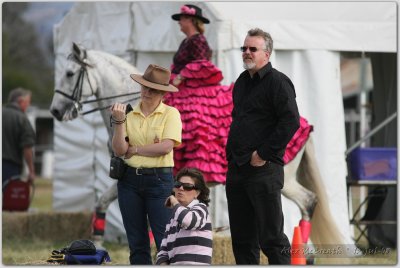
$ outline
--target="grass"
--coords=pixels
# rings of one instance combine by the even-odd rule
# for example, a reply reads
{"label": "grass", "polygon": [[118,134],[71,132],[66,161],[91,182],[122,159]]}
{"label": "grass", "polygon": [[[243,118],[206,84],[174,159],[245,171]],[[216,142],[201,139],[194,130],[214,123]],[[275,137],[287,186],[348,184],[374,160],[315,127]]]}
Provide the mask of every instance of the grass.
{"label": "grass", "polygon": [[53,191],[52,180],[47,179],[37,178],[34,182],[34,188],[33,199],[30,205],[30,211],[52,211],[53,196],[52,193]]}
{"label": "grass", "polygon": [[[54,265],[46,262],[47,258],[51,255],[52,250],[56,249],[60,249],[67,246],[72,241],[52,241],[17,239],[8,239],[3,241],[3,265]],[[371,255],[366,257],[346,258],[322,258],[314,260],[316,265],[393,265],[397,263],[397,250],[393,250],[385,256],[376,257],[376,255]],[[104,245],[113,261],[106,265],[129,265],[129,250],[127,245],[106,242]],[[229,239],[224,242],[226,245],[226,251],[214,250],[214,255],[221,253],[225,254],[225,256],[214,256],[213,260],[213,264],[218,265],[233,265],[234,261],[230,245]],[[267,264],[266,258],[262,255],[261,264]],[[155,249],[153,246],[153,258],[155,253]],[[215,263],[216,258],[220,260]]]}
{"label": "grass", "polygon": [[385,254],[371,254],[364,256],[348,258],[326,258],[316,259],[315,264],[318,265],[380,265],[378,266],[385,265],[397,265],[397,250],[393,249],[389,249],[388,248],[389,252]]}
{"label": "grass", "polygon": [[[46,262],[47,258],[51,255],[52,250],[66,247],[72,241],[68,240],[61,240],[54,237],[50,240],[41,240],[41,239],[13,236],[7,234],[3,234],[2,247],[2,261],[4,265],[55,265]],[[397,250],[390,250],[390,252],[383,254],[369,254],[360,257],[346,258],[316,258],[315,265],[392,265],[397,264]],[[52,180],[42,179],[38,178],[35,182],[35,193],[30,208],[30,212],[52,212]],[[213,265],[235,265],[232,251],[230,237],[219,238],[214,240]],[[104,246],[107,250],[112,260],[108,265],[129,265],[129,250],[127,245],[115,243],[105,242]],[[366,248],[368,245],[366,239],[361,239],[358,246]],[[262,254],[261,264],[267,264],[267,259]],[[155,255],[155,246],[152,249],[153,258]],[[359,198],[355,192],[353,198]]]}
{"label": "grass", "polygon": [[[72,241],[61,242],[63,241],[50,241],[26,239],[23,240],[19,239],[8,239],[3,241],[2,250],[3,261],[2,259],[3,265],[53,265],[53,263],[49,263],[45,261],[50,257],[52,250],[59,249],[66,247]],[[106,242],[104,245],[110,255],[112,262],[106,264],[115,265],[129,265],[129,248],[125,245]]]}

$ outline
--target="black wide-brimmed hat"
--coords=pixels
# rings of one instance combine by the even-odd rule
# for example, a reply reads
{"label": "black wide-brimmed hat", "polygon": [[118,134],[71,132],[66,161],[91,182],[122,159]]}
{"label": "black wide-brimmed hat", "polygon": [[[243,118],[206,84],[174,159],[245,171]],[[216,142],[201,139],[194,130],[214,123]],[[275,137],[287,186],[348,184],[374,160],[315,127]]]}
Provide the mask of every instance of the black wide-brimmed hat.
{"label": "black wide-brimmed hat", "polygon": [[187,16],[191,16],[200,19],[203,23],[208,24],[210,21],[206,18],[202,16],[202,9],[194,5],[192,5],[186,4],[188,5],[183,5],[180,10],[182,12],[171,16],[173,20],[179,21],[181,16],[183,15]]}

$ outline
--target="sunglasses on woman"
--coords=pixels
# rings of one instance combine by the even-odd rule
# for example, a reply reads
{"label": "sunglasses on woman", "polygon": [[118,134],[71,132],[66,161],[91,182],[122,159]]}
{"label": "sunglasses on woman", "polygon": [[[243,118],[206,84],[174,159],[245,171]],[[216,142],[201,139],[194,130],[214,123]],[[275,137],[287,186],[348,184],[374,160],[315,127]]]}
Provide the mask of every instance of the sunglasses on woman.
{"label": "sunglasses on woman", "polygon": [[183,183],[179,181],[176,181],[174,185],[174,189],[175,188],[179,189],[182,185],[183,189],[183,190],[188,191],[190,191],[198,188],[194,185],[189,183]]}

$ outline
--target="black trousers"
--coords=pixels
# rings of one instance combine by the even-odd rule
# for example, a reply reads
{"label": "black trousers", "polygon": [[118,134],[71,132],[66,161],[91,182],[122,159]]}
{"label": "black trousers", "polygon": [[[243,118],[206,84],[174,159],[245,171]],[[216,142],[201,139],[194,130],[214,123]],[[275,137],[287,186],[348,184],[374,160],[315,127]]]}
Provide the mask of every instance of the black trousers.
{"label": "black trousers", "polygon": [[269,264],[290,264],[290,243],[283,231],[284,221],[281,202],[281,190],[283,187],[283,167],[275,163],[267,162],[267,164],[261,167],[253,167],[248,164],[244,166],[239,167],[231,163],[228,165],[228,169],[226,185],[226,193],[228,204],[228,208],[233,251],[235,258],[237,264],[259,264],[260,260],[260,249],[268,258]]}

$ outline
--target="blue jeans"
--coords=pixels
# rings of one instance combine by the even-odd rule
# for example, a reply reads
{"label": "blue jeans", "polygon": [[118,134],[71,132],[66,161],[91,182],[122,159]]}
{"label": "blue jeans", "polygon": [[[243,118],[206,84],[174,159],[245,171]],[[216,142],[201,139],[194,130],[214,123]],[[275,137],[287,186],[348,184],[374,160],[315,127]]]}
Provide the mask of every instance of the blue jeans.
{"label": "blue jeans", "polygon": [[153,233],[157,249],[159,251],[164,234],[166,225],[169,221],[172,214],[172,210],[165,207],[164,204],[166,199],[171,193],[173,186],[173,177],[172,173],[168,174],[142,175],[137,175],[132,168],[128,168],[123,179],[118,181],[118,200],[122,216],[124,227],[126,232],[130,250],[130,264],[152,264],[149,235],[148,234],[148,220]]}
{"label": "blue jeans", "polygon": [[[13,177],[16,176],[20,176],[22,172],[22,166],[17,164],[13,162],[8,160],[2,159],[2,186],[4,187],[7,182]],[[5,190],[3,187],[3,191]]]}

